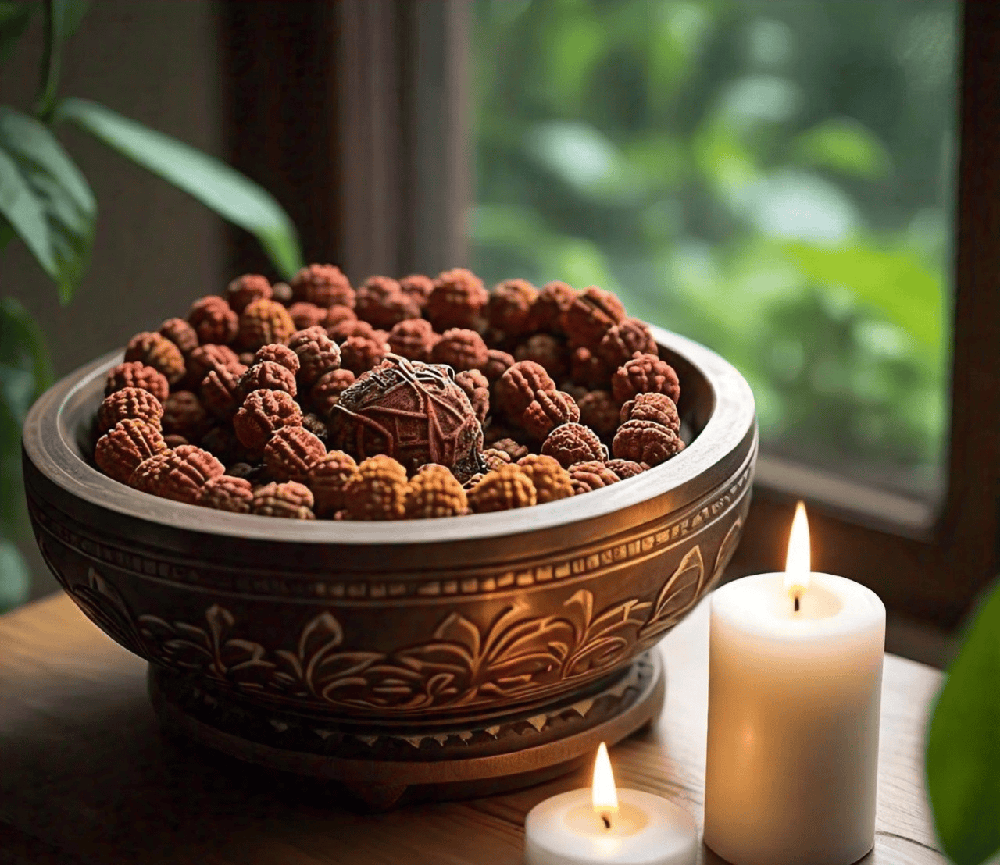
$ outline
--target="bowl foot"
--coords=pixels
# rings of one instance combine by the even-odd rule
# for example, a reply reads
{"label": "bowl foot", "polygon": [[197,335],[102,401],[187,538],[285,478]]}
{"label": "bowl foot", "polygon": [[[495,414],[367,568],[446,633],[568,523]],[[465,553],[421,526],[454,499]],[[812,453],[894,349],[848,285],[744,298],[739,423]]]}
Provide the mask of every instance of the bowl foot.
{"label": "bowl foot", "polygon": [[165,668],[149,666],[149,692],[162,727],[250,763],[338,782],[368,808],[379,810],[414,801],[461,799],[489,795],[544,782],[591,761],[601,740],[612,745],[655,720],[662,706],[666,686],[662,662],[655,649],[637,658],[625,670],[586,689],[530,711],[473,722],[379,726],[366,721],[346,722],[263,707]]}

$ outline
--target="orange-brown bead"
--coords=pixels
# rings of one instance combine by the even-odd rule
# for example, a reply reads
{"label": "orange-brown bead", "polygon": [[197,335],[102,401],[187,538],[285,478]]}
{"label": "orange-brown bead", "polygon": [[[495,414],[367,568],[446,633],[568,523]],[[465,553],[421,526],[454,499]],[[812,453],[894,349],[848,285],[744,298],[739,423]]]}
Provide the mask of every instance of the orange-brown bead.
{"label": "orange-brown bead", "polygon": [[312,509],[314,500],[311,491],[303,484],[293,481],[269,483],[255,490],[252,497],[251,510],[253,514],[282,518],[313,520],[315,515]]}
{"label": "orange-brown bead", "polygon": [[197,501],[198,505],[222,511],[234,513],[250,513],[253,497],[252,485],[249,481],[226,474],[222,474],[207,480]]}
{"label": "orange-brown bead", "polygon": [[645,463],[650,466],[661,464],[683,450],[684,445],[678,434],[673,429],[658,423],[642,420],[630,420],[622,424],[615,435],[613,443],[613,453],[615,458]]}
{"label": "orange-brown bead", "polygon": [[489,472],[467,492],[467,499],[471,510],[476,513],[496,512],[531,506],[537,504],[537,492],[529,476],[518,465],[504,465]]}
{"label": "orange-brown bead", "polygon": [[216,343],[227,344],[232,342],[236,336],[238,327],[238,316],[225,300],[216,296],[206,296],[194,302],[188,313],[187,320],[197,334],[200,344]]}
{"label": "orange-brown bead", "polygon": [[468,507],[465,491],[460,483],[446,467],[434,464],[428,464],[409,481],[406,488],[404,511],[406,519],[442,518],[464,514]]}
{"label": "orange-brown bead", "polygon": [[580,421],[593,429],[603,438],[609,438],[613,435],[619,424],[619,407],[607,390],[596,390],[587,392],[578,402],[580,413]]}
{"label": "orange-brown bead", "polygon": [[278,481],[294,480],[305,483],[314,464],[326,454],[326,447],[318,437],[301,426],[290,426],[276,430],[264,448],[264,464],[271,476]]}
{"label": "orange-brown bead", "polygon": [[388,341],[391,351],[410,360],[429,361],[432,349],[439,337],[434,331],[430,322],[421,318],[412,318],[396,323],[389,332]]}
{"label": "orange-brown bead", "polygon": [[142,420],[126,418],[120,421],[97,441],[94,454],[95,464],[108,476],[122,483],[127,483],[135,469],[145,460],[159,453],[166,451],[167,447],[159,428]]}
{"label": "orange-brown bead", "polygon": [[637,318],[625,318],[622,322],[610,328],[605,334],[597,348],[597,354],[612,370],[624,364],[636,353],[645,354],[656,354],[658,349],[648,325]]}
{"label": "orange-brown bead", "polygon": [[126,387],[105,397],[98,410],[97,421],[97,431],[102,434],[113,428],[120,421],[128,419],[141,420],[158,429],[162,427],[163,404],[147,390],[134,387]]}
{"label": "orange-brown bead", "polygon": [[130,361],[115,366],[108,373],[106,378],[105,391],[106,396],[127,387],[134,387],[148,391],[162,403],[167,398],[170,389],[167,379],[158,371],[138,361]]}
{"label": "orange-brown bead", "polygon": [[601,460],[578,462],[570,466],[568,470],[573,486],[575,495],[580,495],[591,491],[609,486],[620,481],[620,477]]}
{"label": "orange-brown bead", "polygon": [[420,303],[410,295],[402,291],[400,284],[396,280],[382,276],[373,276],[366,280],[356,291],[355,310],[359,317],[368,321],[374,326],[380,328],[390,328],[400,321],[416,318],[420,315]]}
{"label": "orange-brown bead", "polygon": [[262,346],[272,343],[287,343],[289,339],[296,329],[295,325],[287,309],[279,302],[267,299],[262,299],[250,303],[239,316],[237,342],[243,349],[255,351]]}
{"label": "orange-brown bead", "polygon": [[466,393],[480,423],[484,422],[490,410],[490,399],[489,382],[484,374],[475,369],[458,372],[455,377],[455,382]]}
{"label": "orange-brown bead", "polygon": [[554,458],[543,454],[529,454],[518,459],[517,464],[530,478],[536,490],[538,505],[570,497],[574,494],[572,479],[568,471]]}
{"label": "orange-brown bead", "polygon": [[541,453],[553,457],[562,465],[567,468],[576,463],[595,460],[603,462],[608,456],[607,448],[603,445],[595,432],[582,424],[570,422],[557,427],[547,436],[541,447]]}
{"label": "orange-brown bead", "polygon": [[187,321],[181,318],[169,318],[163,322],[159,330],[160,334],[174,343],[185,357],[198,346],[198,336],[196,332]]}
{"label": "orange-brown bead", "polygon": [[177,382],[185,375],[185,362],[182,352],[175,343],[158,333],[144,332],[134,335],[125,348],[124,362],[136,361],[158,370],[172,384]]}
{"label": "orange-brown bead", "polygon": [[357,474],[357,464],[351,456],[342,451],[335,450],[328,453],[311,465],[306,483],[313,492],[315,499],[315,511],[318,516],[331,517],[346,507],[346,494],[348,482]]}
{"label": "orange-brown bead", "polygon": [[517,336],[527,331],[529,327],[532,308],[538,296],[537,288],[524,279],[510,279],[499,283],[490,294],[486,310],[487,319],[491,327],[495,328],[510,336]]}
{"label": "orange-brown bead", "polygon": [[348,520],[396,520],[404,517],[407,482],[406,471],[400,463],[386,455],[376,455],[364,460],[359,464],[357,473],[347,482],[345,504]]}

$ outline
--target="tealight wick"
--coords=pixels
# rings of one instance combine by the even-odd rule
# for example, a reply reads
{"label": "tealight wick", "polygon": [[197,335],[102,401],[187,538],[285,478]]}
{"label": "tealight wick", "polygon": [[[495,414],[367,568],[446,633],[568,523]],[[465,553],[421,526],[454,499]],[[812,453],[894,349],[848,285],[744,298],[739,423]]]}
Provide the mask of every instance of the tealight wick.
{"label": "tealight wick", "polygon": [[800,612],[800,594],[796,592],[793,598],[793,602],[794,612]]}
{"label": "tealight wick", "polygon": [[606,830],[611,830],[611,821],[609,815],[605,813],[602,813],[601,816],[604,826]]}

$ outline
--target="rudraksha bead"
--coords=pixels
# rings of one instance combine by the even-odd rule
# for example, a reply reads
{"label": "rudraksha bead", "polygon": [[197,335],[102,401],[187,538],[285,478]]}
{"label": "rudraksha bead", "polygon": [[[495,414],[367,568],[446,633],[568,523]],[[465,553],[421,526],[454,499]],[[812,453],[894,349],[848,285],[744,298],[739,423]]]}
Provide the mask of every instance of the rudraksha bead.
{"label": "rudraksha bead", "polygon": [[516,347],[514,356],[517,361],[532,361],[537,363],[545,369],[554,380],[561,380],[567,373],[569,369],[569,353],[561,339],[549,334],[535,334]]}
{"label": "rudraksha bead", "polygon": [[613,435],[619,424],[619,407],[607,390],[594,390],[586,393],[578,402],[580,413],[580,421],[591,428],[603,438],[609,438]]}
{"label": "rudraksha bead", "polygon": [[592,351],[596,351],[604,336],[610,328],[621,323],[626,317],[625,309],[620,300],[611,292],[591,286],[575,297],[564,313],[563,324],[564,330],[574,345],[587,347]]}
{"label": "rudraksha bead", "polygon": [[113,428],[120,421],[128,419],[141,420],[158,429],[162,427],[163,404],[147,390],[134,387],[126,387],[105,397],[98,410],[97,419],[97,431],[102,434]]}
{"label": "rudraksha bead", "polygon": [[521,414],[519,421],[524,430],[534,439],[543,440],[554,428],[567,423],[573,423],[580,420],[580,410],[572,397],[562,391],[552,390],[550,391],[537,391],[534,399]]}
{"label": "rudraksha bead", "polygon": [[573,350],[570,357],[571,375],[573,381],[590,389],[600,390],[610,388],[612,370],[601,358],[591,352],[588,348],[580,346]]}
{"label": "rudraksha bead", "polygon": [[233,419],[233,427],[239,441],[252,452],[261,452],[268,441],[276,430],[286,426],[302,426],[302,413],[300,407],[287,392],[278,390],[256,390],[248,395]]}
{"label": "rudraksha bead", "polygon": [[[326,309],[326,319],[323,325],[329,329],[345,322],[354,321],[358,321],[358,318],[352,307],[340,305],[336,305]],[[329,334],[332,338],[336,338],[333,334]]]}
{"label": "rudraksha bead", "polygon": [[170,384],[177,383],[185,374],[185,361],[180,349],[170,340],[158,333],[143,332],[133,336],[126,346],[124,357],[125,362],[137,361],[153,368],[163,374]]}
{"label": "rudraksha bead", "polygon": [[211,414],[221,420],[230,420],[237,409],[239,404],[236,397],[238,385],[242,374],[235,368],[223,367],[209,372],[202,381],[199,391],[202,403]]}
{"label": "rudraksha bead", "polygon": [[401,464],[388,455],[378,454],[362,461],[358,466],[357,472],[347,483],[345,494],[345,508],[348,518],[354,520],[395,520],[404,518],[407,483],[406,471]]}
{"label": "rudraksha bead", "polygon": [[99,438],[96,444],[94,458],[97,465],[106,475],[122,483],[127,483],[136,467],[146,459],[166,450],[167,446],[158,427],[139,419],[126,418],[116,423],[114,427]]}
{"label": "rudraksha bead", "polygon": [[470,271],[465,269],[453,269],[439,274],[425,306],[425,314],[439,332],[452,328],[477,329],[481,312],[490,298],[481,280]]}
{"label": "rudraksha bead", "polygon": [[564,282],[554,281],[547,284],[540,290],[531,310],[528,323],[528,331],[559,334],[563,333],[563,317],[566,311],[578,295],[578,291]]}
{"label": "rudraksha bead", "polygon": [[475,330],[453,328],[445,331],[433,347],[430,361],[449,365],[457,372],[479,368],[487,362],[489,349],[479,334]]}
{"label": "rudraksha bead", "polygon": [[677,408],[673,399],[663,393],[654,392],[650,393],[640,393],[622,405],[619,415],[619,422],[623,423],[629,420],[640,420],[654,422],[665,426],[676,432],[680,431],[680,420]]}
{"label": "rudraksha bead", "polygon": [[529,326],[532,308],[538,296],[538,290],[528,281],[521,279],[510,279],[499,283],[490,294],[486,310],[487,319],[490,326],[510,336],[517,336],[526,332]]}
{"label": "rudraksha bead", "polygon": [[607,460],[605,464],[610,469],[622,480],[629,479],[649,469],[648,465],[630,460],[620,459],[615,459]]}
{"label": "rudraksha bead", "polygon": [[594,460],[603,461],[608,458],[608,451],[594,431],[580,423],[567,423],[553,429],[546,438],[541,447],[542,454],[552,456],[562,465],[567,468],[575,463]]}
{"label": "rudraksha bead", "polygon": [[262,361],[254,364],[247,369],[240,378],[235,395],[237,402],[242,403],[250,392],[258,390],[277,390],[284,391],[294,398],[297,393],[297,388],[295,374],[286,367],[273,361]]}
{"label": "rudraksha bead", "polygon": [[226,298],[231,308],[239,315],[249,304],[258,300],[266,299],[270,300],[274,294],[268,278],[258,274],[245,274],[230,282],[226,291]]}
{"label": "rudraksha bead", "polygon": [[189,378],[199,384],[210,371],[224,369],[244,371],[237,354],[227,346],[211,344],[197,347],[189,355],[187,364],[188,368]]}
{"label": "rudraksha bead", "polygon": [[193,444],[184,436],[176,433],[164,434],[164,440],[168,449],[174,449],[184,445],[188,445]]}
{"label": "rudraksha bead", "polygon": [[411,274],[400,279],[399,284],[402,291],[413,299],[418,305],[421,310],[426,306],[427,301],[434,286],[434,280],[426,275],[420,274]]}
{"label": "rudraksha bead", "polygon": [[341,366],[349,370],[358,376],[370,370],[379,364],[385,358],[388,351],[387,345],[378,341],[374,336],[369,337],[361,336],[350,336],[340,345],[341,359]]}
{"label": "rudraksha bead", "polygon": [[217,510],[235,513],[250,513],[253,499],[253,491],[251,483],[245,479],[232,476],[228,474],[222,474],[207,480],[196,504]]}
{"label": "rudraksha bead", "polygon": [[206,296],[194,302],[188,313],[187,320],[195,331],[201,344],[215,343],[220,344],[227,344],[232,342],[236,336],[238,328],[238,316],[225,300],[216,296]]}
{"label": "rudraksha bead", "polygon": [[276,363],[286,368],[294,375],[300,371],[300,360],[298,354],[289,346],[278,343],[272,343],[263,346],[256,351],[251,365],[268,361]]}
{"label": "rudraksha bead", "polygon": [[199,441],[201,437],[208,429],[209,421],[205,409],[197,395],[189,391],[181,390],[170,394],[163,404],[164,412],[162,422],[164,435],[180,435],[192,443]]}
{"label": "rudraksha bead", "polygon": [[508,437],[502,437],[490,443],[490,447],[495,450],[500,450],[508,454],[513,461],[517,461],[529,454],[529,448],[513,439]]}
{"label": "rudraksha bead", "polygon": [[538,391],[548,391],[555,390],[555,383],[542,366],[532,361],[520,361],[514,363],[501,377],[496,384],[494,393],[497,406],[512,418],[518,418],[534,399]]}
{"label": "rudraksha bead", "polygon": [[392,352],[410,360],[429,361],[431,351],[439,337],[433,330],[431,323],[425,319],[419,318],[412,318],[398,322],[391,328],[388,338],[389,345]]}
{"label": "rudraksha bead", "polygon": [[286,343],[296,328],[288,310],[278,301],[265,299],[251,302],[242,312],[239,317],[237,342],[243,349],[255,351],[266,344],[275,343]]}
{"label": "rudraksha bead", "polygon": [[207,451],[193,445],[183,445],[143,461],[135,470],[130,480],[130,485],[141,491],[179,502],[196,504],[207,481],[224,473],[224,467],[218,459]]}
{"label": "rudraksha bead", "polygon": [[314,499],[311,491],[304,484],[295,481],[273,482],[254,490],[251,505],[252,514],[283,518],[313,520],[315,515],[312,509]]}
{"label": "rudraksha bead", "polygon": [[579,495],[617,483],[620,479],[614,471],[607,467],[603,461],[596,460],[575,463],[568,468],[574,490],[574,495]]}
{"label": "rudraksha bead", "polygon": [[538,505],[570,497],[574,494],[572,479],[568,471],[552,457],[541,454],[529,454],[518,459],[517,464],[530,478],[536,490]]}
{"label": "rudraksha bead", "polygon": [[328,310],[311,303],[303,302],[297,302],[288,307],[288,311],[296,328],[301,330],[316,326],[321,326],[325,327],[328,320]]}
{"label": "rudraksha bead", "polygon": [[314,435],[326,446],[329,432],[325,420],[314,412],[304,412],[303,417],[302,427]]}
{"label": "rudraksha bead", "polygon": [[446,467],[433,464],[426,466],[407,483],[404,509],[406,519],[442,518],[464,514],[467,510],[467,500],[465,491],[460,483]]}
{"label": "rudraksha bead", "polygon": [[359,337],[367,339],[376,339],[377,331],[371,324],[363,320],[355,318],[356,319],[343,319],[334,324],[327,327],[328,334],[332,340],[341,344],[347,339],[353,337]]}
{"label": "rudraksha bead", "polygon": [[510,454],[503,450],[490,448],[483,450],[482,458],[488,470],[493,470],[498,468],[503,465],[508,465],[514,462]]}
{"label": "rudraksha bead", "polygon": [[313,303],[320,307],[345,306],[353,308],[355,304],[355,293],[347,278],[335,265],[312,264],[298,271],[291,283],[293,300]]}
{"label": "rudraksha bead", "polygon": [[357,474],[357,464],[351,456],[342,451],[336,450],[329,452],[310,466],[306,483],[313,492],[315,499],[315,511],[318,516],[328,518],[346,507],[345,497],[348,482]]}
{"label": "rudraksha bead", "polygon": [[290,286],[286,283],[282,282],[272,284],[272,299],[273,299],[287,306],[291,304],[292,300],[292,291]]}
{"label": "rudraksha bead", "polygon": [[467,395],[480,423],[484,422],[490,410],[490,399],[489,382],[483,373],[475,369],[458,372],[455,377],[455,381]]}
{"label": "rudraksha bead", "polygon": [[327,334],[326,329],[318,325],[295,332],[292,336],[288,346],[296,355],[299,363],[298,380],[303,389],[310,388],[322,375],[340,368],[341,362],[340,348]]}
{"label": "rudraksha bead", "polygon": [[612,377],[612,392],[614,399],[621,403],[628,401],[640,393],[664,393],[677,403],[680,393],[679,381],[675,371],[668,363],[651,354],[636,354],[627,362],[616,370]]}
{"label": "rudraksha bead", "polygon": [[651,467],[664,462],[683,450],[684,445],[677,433],[673,429],[658,423],[642,420],[629,420],[620,426],[613,440],[613,453],[615,458],[645,463]]}
{"label": "rudraksha bead", "polygon": [[311,466],[326,454],[326,447],[318,437],[303,427],[297,426],[277,429],[264,448],[264,464],[270,474],[275,480],[282,481],[293,480],[306,483]]}
{"label": "rudraksha bead", "polygon": [[483,440],[482,429],[466,394],[456,383],[447,367],[425,364],[390,355],[382,364],[361,376],[341,396],[331,415],[331,443],[360,459],[379,453],[394,457],[411,471],[426,463],[438,463],[452,469],[460,481],[481,469],[479,455]]}
{"label": "rudraksha bead", "polygon": [[163,322],[159,330],[160,334],[173,342],[180,350],[185,357],[198,346],[198,335],[186,320],[179,318],[169,318]]}
{"label": "rudraksha bead", "polygon": [[606,332],[597,349],[596,353],[612,370],[624,364],[636,353],[657,355],[657,345],[647,324],[637,318],[625,318],[622,322],[612,327]]}
{"label": "rudraksha bead", "polygon": [[225,465],[229,466],[237,462],[245,452],[230,425],[226,425],[218,425],[211,428],[201,437],[200,446],[214,455]]}
{"label": "rudraksha bead", "polygon": [[135,387],[148,391],[162,403],[169,394],[169,384],[166,378],[158,371],[137,361],[132,361],[120,364],[112,368],[108,373],[106,378],[105,391],[106,396],[127,387]]}
{"label": "rudraksha bead", "polygon": [[344,391],[354,383],[356,379],[354,373],[347,369],[340,368],[325,373],[317,380],[310,390],[310,399],[317,412],[324,417],[328,417]]}
{"label": "rudraksha bead", "polygon": [[400,285],[396,280],[382,276],[372,276],[356,290],[355,311],[359,317],[368,321],[374,326],[380,328],[391,328],[397,323],[406,319],[417,318],[420,314],[421,308],[419,302],[401,289]]}
{"label": "rudraksha bead", "polygon": [[489,349],[487,362],[483,365],[482,370],[491,384],[496,383],[503,375],[515,362],[514,357],[507,352],[496,349]]}
{"label": "rudraksha bead", "polygon": [[525,507],[534,506],[537,502],[537,492],[529,476],[517,465],[504,465],[485,474],[483,478],[467,492],[467,499],[471,510],[476,513],[482,513],[502,511]]}

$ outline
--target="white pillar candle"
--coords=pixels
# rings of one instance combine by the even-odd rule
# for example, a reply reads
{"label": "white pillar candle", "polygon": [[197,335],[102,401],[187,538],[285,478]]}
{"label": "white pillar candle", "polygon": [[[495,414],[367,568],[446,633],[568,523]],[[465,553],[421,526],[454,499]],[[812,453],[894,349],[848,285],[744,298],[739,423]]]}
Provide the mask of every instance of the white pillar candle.
{"label": "white pillar candle", "polygon": [[591,789],[578,789],[546,799],[528,813],[525,829],[525,865],[593,865],[598,862],[616,865],[695,865],[698,846],[697,828],[690,814],[662,797],[641,791],[615,788],[606,749],[603,742],[595,766],[594,783]]}
{"label": "white pillar candle", "polygon": [[804,567],[793,564],[802,551],[789,550],[789,571],[745,577],[715,590],[710,601],[709,705],[705,797],[704,843],[735,865],[850,865],[871,850],[874,840],[880,694],[884,654],[885,606],[872,591],[846,578],[808,571],[808,537],[806,533]]}

